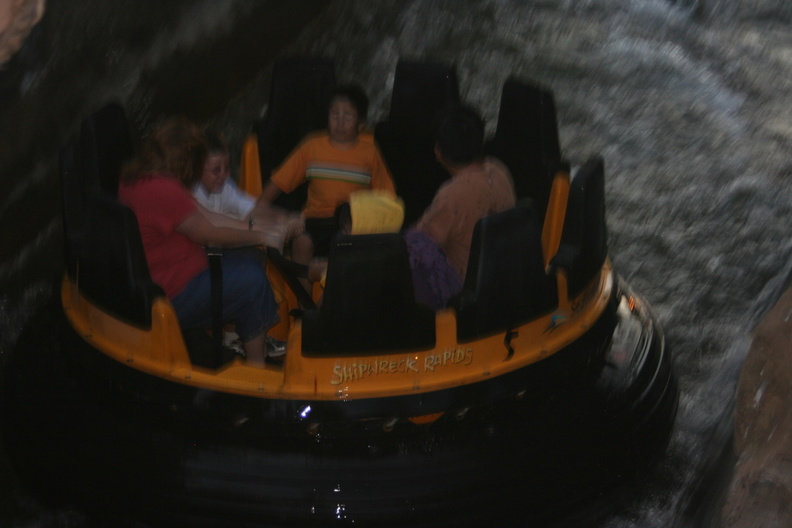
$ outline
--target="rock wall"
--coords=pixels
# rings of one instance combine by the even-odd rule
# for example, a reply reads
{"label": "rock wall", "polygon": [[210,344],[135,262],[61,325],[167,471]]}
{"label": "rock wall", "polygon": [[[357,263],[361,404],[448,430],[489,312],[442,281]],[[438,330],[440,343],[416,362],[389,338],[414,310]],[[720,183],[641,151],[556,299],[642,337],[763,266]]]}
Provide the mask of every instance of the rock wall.
{"label": "rock wall", "polygon": [[6,63],[19,49],[32,28],[40,19],[44,12],[44,0],[1,0],[0,5],[0,67]]}
{"label": "rock wall", "polygon": [[721,526],[725,528],[787,528],[792,526],[792,289],[788,289],[755,329],[753,342],[742,369],[737,390],[734,420],[734,448],[738,459],[722,513]]}

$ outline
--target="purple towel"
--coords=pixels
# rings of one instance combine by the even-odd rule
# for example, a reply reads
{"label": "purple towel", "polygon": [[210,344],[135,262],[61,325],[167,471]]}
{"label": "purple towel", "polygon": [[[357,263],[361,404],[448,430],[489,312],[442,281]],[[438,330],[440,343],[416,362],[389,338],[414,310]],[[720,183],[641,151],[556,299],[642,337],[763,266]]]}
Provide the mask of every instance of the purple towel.
{"label": "purple towel", "polygon": [[428,305],[436,310],[446,307],[448,300],[462,289],[463,283],[458,274],[449,263],[445,252],[441,246],[423,232],[415,230],[410,230],[404,235],[407,245],[415,295],[417,301]]}

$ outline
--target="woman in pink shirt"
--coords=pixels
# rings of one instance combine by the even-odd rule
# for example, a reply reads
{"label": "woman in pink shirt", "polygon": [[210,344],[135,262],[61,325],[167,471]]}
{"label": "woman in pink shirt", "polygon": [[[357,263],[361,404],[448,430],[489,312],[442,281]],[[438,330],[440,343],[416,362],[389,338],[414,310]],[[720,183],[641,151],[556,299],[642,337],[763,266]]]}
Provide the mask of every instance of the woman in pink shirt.
{"label": "woman in pink shirt", "polygon": [[[231,248],[266,244],[265,233],[251,229],[247,222],[212,214],[196,203],[190,191],[201,174],[207,153],[207,147],[202,133],[198,127],[186,120],[175,119],[166,122],[157,128],[147,137],[139,155],[124,168],[119,188],[119,200],[132,209],[137,218],[147,262],[153,280],[160,285],[171,302],[183,328],[207,328],[211,326],[210,291],[211,287],[208,259],[204,248],[208,246]],[[234,323],[250,364],[264,365],[266,353],[266,331],[278,321],[277,306],[262,266],[254,258],[223,259],[223,321]]]}

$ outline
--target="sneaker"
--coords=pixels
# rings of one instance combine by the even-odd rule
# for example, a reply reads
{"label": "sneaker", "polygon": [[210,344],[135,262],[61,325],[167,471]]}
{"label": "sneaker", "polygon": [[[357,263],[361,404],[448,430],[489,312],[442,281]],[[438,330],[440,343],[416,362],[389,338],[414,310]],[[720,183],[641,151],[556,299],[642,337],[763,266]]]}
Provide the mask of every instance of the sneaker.
{"label": "sneaker", "polygon": [[278,358],[283,357],[286,353],[286,342],[275,339],[269,336],[266,336],[266,350],[268,358]]}
{"label": "sneaker", "polygon": [[245,353],[244,348],[238,335],[234,332],[225,331],[223,339],[223,346],[227,349],[240,356],[245,357]]}

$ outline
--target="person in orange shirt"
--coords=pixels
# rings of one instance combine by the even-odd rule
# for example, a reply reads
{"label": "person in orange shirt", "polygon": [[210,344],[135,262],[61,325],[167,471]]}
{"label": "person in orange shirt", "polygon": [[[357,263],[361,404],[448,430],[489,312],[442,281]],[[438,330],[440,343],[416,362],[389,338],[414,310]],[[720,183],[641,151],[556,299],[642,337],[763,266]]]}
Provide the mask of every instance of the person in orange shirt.
{"label": "person in orange shirt", "polygon": [[306,203],[302,213],[305,220],[306,234],[294,240],[292,248],[292,260],[302,264],[309,264],[315,255],[326,256],[337,228],[334,217],[336,208],[349,200],[350,195],[360,190],[381,190],[395,194],[395,187],[391,176],[375,143],[360,136],[367,116],[368,99],[363,90],[355,86],[344,86],[336,89],[330,99],[327,130],[313,133],[307,136],[272,175],[263,190],[262,199],[271,204],[281,193],[290,193],[306,180],[309,184]]}

